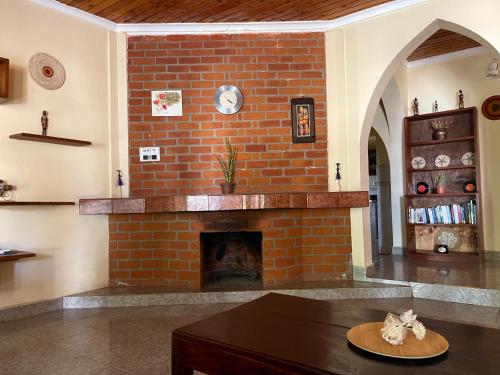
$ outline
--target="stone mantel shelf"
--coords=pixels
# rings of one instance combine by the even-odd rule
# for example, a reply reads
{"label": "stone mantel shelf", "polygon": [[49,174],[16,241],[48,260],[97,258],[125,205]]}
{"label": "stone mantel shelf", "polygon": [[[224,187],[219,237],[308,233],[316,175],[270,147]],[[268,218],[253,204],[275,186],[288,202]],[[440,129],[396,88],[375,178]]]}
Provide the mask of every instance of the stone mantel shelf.
{"label": "stone mantel shelf", "polygon": [[246,210],[267,209],[340,208],[369,207],[368,191],[350,191],[348,192],[298,193],[270,193],[248,194],[218,195],[177,195],[142,197],[124,198],[80,199],[79,203],[80,215],[108,214],[136,214],[170,212],[200,212]]}

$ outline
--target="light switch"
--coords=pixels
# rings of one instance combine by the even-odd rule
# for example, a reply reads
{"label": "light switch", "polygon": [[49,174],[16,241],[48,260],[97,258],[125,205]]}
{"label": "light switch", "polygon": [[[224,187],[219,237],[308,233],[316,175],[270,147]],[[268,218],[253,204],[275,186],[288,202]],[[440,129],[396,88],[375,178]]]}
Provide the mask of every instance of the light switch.
{"label": "light switch", "polygon": [[140,147],[139,150],[140,161],[143,162],[150,162],[159,161],[160,159],[160,147]]}

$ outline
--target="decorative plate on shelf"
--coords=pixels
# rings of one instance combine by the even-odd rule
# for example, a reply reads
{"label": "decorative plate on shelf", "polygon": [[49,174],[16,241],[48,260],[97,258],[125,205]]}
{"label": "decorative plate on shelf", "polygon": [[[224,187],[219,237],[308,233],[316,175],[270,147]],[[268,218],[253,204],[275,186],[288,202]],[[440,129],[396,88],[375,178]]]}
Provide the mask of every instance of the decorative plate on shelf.
{"label": "decorative plate on shelf", "polygon": [[447,245],[448,249],[450,250],[459,247],[461,242],[460,240],[460,236],[456,230],[447,228],[448,229],[439,229],[436,234],[435,239],[436,244],[440,244]]}
{"label": "decorative plate on shelf", "polygon": [[347,333],[347,339],[349,343],[360,349],[364,350],[368,352],[387,357],[406,359],[423,359],[436,357],[446,352],[449,347],[448,341],[441,335],[429,329],[426,329],[426,337],[422,340],[417,340],[414,334],[406,336],[404,344],[400,345],[392,345],[383,340],[380,330],[384,327],[384,322],[373,322],[361,324],[350,329]]}
{"label": "decorative plate on shelf", "polygon": [[463,191],[466,193],[472,193],[476,192],[476,181],[474,180],[468,180],[463,183]]}
{"label": "decorative plate on shelf", "polygon": [[427,183],[425,182],[418,182],[416,185],[416,193],[419,194],[427,194],[429,191],[429,187]]}
{"label": "decorative plate on shelf", "polygon": [[422,157],[418,156],[414,158],[413,158],[411,162],[411,165],[413,169],[421,169],[425,167],[426,163],[425,159]]}
{"label": "decorative plate on shelf", "polygon": [[461,158],[462,164],[466,166],[473,166],[475,163],[475,154],[472,152],[467,152],[463,154]]}
{"label": "decorative plate on shelf", "polygon": [[450,157],[447,155],[438,155],[435,160],[435,163],[436,167],[441,168],[448,167],[450,164]]}

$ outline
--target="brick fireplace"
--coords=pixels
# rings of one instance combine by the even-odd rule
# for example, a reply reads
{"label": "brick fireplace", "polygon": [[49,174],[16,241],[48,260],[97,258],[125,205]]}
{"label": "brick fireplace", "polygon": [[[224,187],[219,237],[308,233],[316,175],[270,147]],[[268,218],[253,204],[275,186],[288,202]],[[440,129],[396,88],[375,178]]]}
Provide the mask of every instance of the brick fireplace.
{"label": "brick fireplace", "polygon": [[262,232],[262,283],[264,287],[277,286],[293,282],[329,280],[350,278],[351,250],[349,208],[322,208],[320,209],[283,209],[204,212],[187,212],[144,214],[110,214],[109,219],[110,243],[110,284],[115,285],[122,282],[128,285],[161,285],[198,290],[202,287],[201,265],[202,261],[200,234],[226,231],[239,232],[237,231]]}
{"label": "brick fireplace", "polygon": [[[368,206],[368,192],[328,193],[325,51],[323,33],[270,33],[266,34],[135,36],[128,37],[129,141],[129,168],[130,198],[80,200],[80,214],[109,214],[109,272],[111,285],[159,285],[196,290],[207,286],[207,281],[229,273],[219,268],[225,264],[235,274],[246,275],[259,286],[268,287],[302,281],[350,278],[351,264],[350,208]],[[312,97],[315,102],[316,143],[293,144],[291,130],[290,100],[301,96]],[[177,117],[155,117],[151,115],[151,90],[182,90],[183,114]],[[222,196],[218,184],[224,180],[215,157],[226,153],[224,142],[228,138],[238,149],[235,180],[237,186],[236,195]],[[213,96],[218,86],[228,84],[239,87],[245,98],[240,112],[229,116],[218,113],[213,106]],[[226,233],[229,237],[216,246],[211,261],[207,261],[202,237]],[[160,161],[141,163],[138,156],[139,147],[160,146]],[[245,233],[257,233],[261,236],[259,249],[245,245],[236,250]]]}

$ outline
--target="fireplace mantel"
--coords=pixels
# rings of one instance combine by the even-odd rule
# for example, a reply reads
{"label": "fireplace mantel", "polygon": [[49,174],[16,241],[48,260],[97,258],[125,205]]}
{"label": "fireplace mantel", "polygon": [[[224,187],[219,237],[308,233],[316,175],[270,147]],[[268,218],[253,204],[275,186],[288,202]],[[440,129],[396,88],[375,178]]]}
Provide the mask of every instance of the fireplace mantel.
{"label": "fireplace mantel", "polygon": [[336,208],[369,207],[368,191],[350,191],[351,192],[297,193],[271,193],[249,194],[217,195],[177,195],[122,198],[80,199],[79,204],[80,214],[84,215],[107,214],[137,214],[171,212],[201,212],[247,210],[272,209]]}

